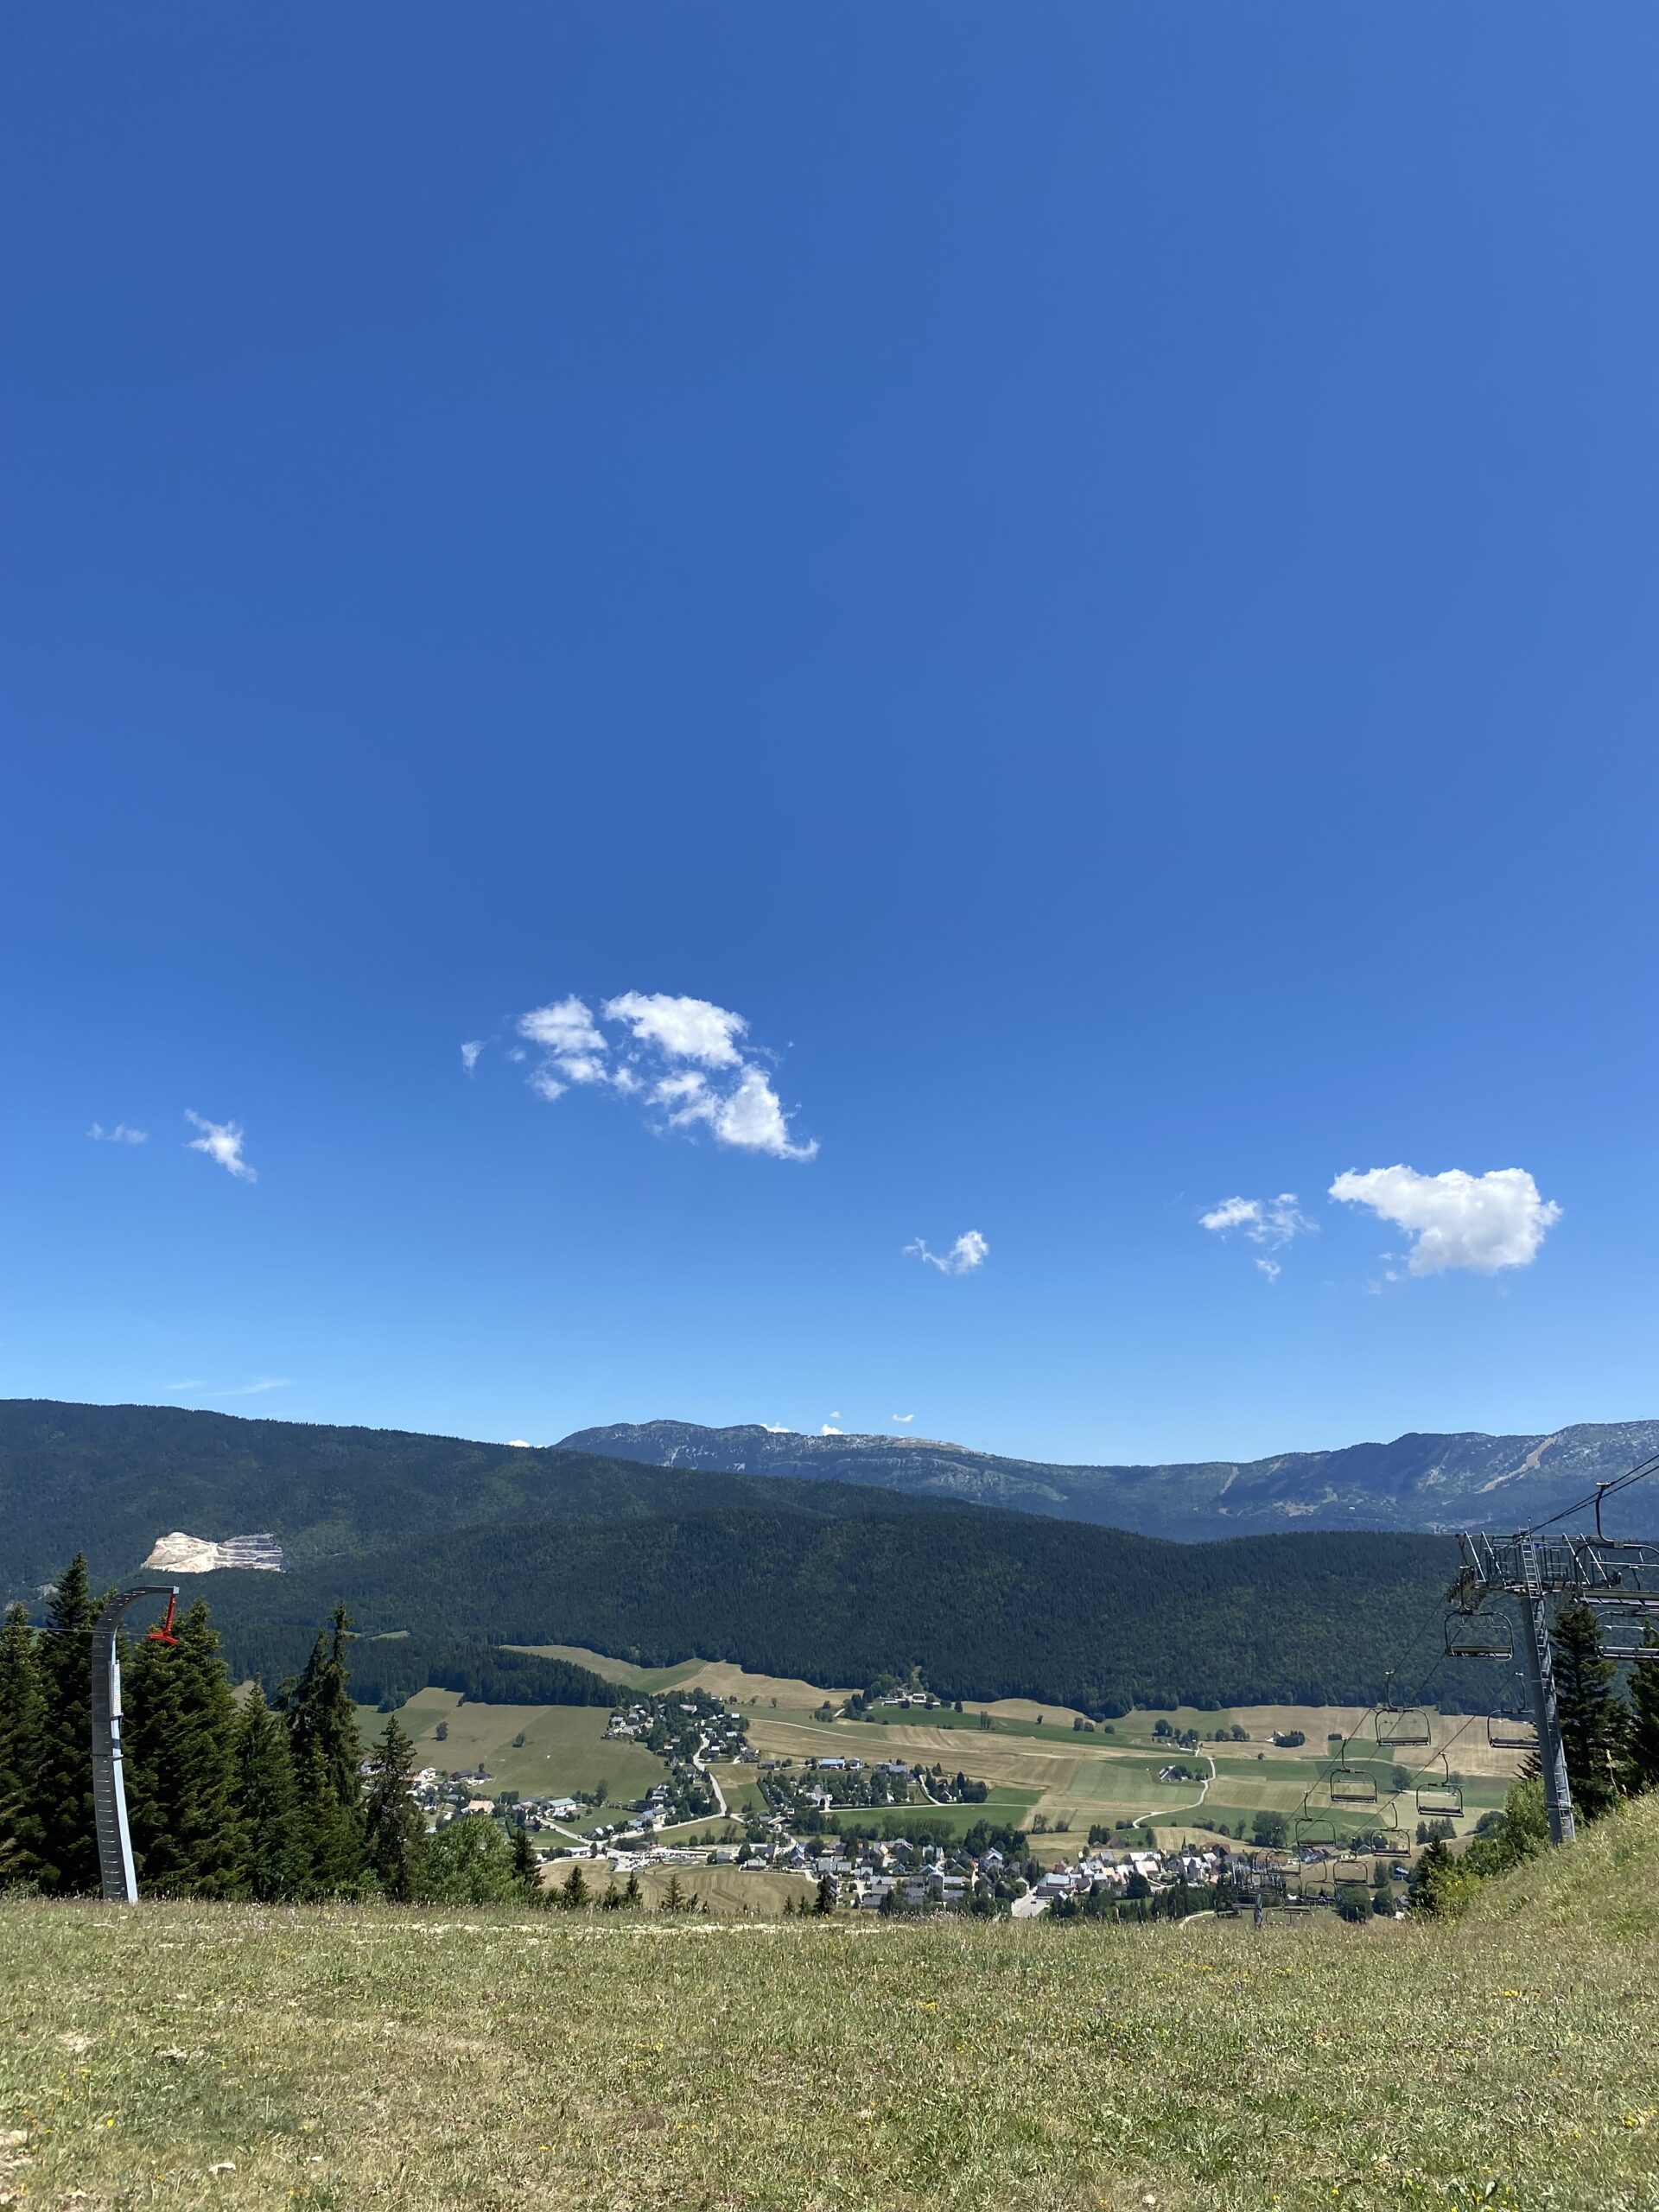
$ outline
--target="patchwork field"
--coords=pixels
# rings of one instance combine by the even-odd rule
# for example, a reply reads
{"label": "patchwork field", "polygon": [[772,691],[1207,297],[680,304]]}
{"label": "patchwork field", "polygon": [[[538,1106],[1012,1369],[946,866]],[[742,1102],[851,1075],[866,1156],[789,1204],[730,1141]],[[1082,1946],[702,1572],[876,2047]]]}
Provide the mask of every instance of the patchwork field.
{"label": "patchwork field", "polygon": [[[987,1782],[992,1800],[953,1823],[963,1827],[977,1818],[1047,1824],[1038,1853],[1050,1859],[1074,1848],[1091,1826],[1138,1826],[1160,1842],[1247,1827],[1259,1811],[1278,1812],[1294,1822],[1307,1801],[1325,1812],[1327,1829],[1338,1836],[1395,1818],[1409,1835],[1421,1816],[1413,1786],[1448,1770],[1460,1777],[1465,1808],[1453,1825],[1462,1833],[1502,1800],[1523,1755],[1489,1746],[1484,1719],[1425,1712],[1432,1738],[1427,1746],[1380,1746],[1371,1719],[1359,1707],[1275,1706],[1130,1713],[1101,1728],[1077,1731],[1072,1709],[1014,1699],[916,1718],[902,1713],[882,1723],[819,1720],[819,1709],[844,1700],[847,1692],[801,1680],[751,1674],[732,1664],[688,1660],[673,1668],[644,1670],[578,1646],[534,1647],[652,1691],[695,1685],[743,1709],[753,1745],[766,1757],[898,1758]],[[592,1789],[603,1779],[613,1800],[635,1800],[664,1775],[659,1761],[630,1744],[602,1741],[606,1715],[596,1708],[463,1705],[453,1694],[428,1689],[410,1700],[401,1714],[426,1761],[455,1770],[483,1763],[495,1788],[559,1792]],[[1331,1809],[1325,1782],[1337,1737],[1347,1744],[1346,1761],[1376,1780],[1377,1807]],[[763,1802],[753,1768],[721,1767],[720,1780],[734,1812],[760,1810]],[[1173,1731],[1197,1730],[1204,1742],[1197,1753],[1154,1735],[1160,1719]],[[1205,1783],[1159,1781],[1160,1768],[1176,1763],[1198,1770]],[[1307,1740],[1298,1749],[1274,1748],[1271,1735],[1300,1730]],[[1237,1725],[1249,1742],[1214,1744],[1216,1730]],[[1396,1796],[1392,1772],[1405,1770],[1407,1788]],[[449,1737],[441,1745],[433,1732],[447,1719]]]}
{"label": "patchwork field", "polygon": [[[415,1741],[420,1762],[453,1771],[473,1771],[480,1764],[489,1769],[492,1795],[505,1789],[557,1795],[576,1790],[593,1791],[602,1779],[613,1800],[634,1800],[666,1777],[666,1766],[655,1756],[627,1740],[604,1739],[610,1713],[604,1707],[463,1703],[454,1693],[429,1688],[410,1698],[397,1717]],[[440,1742],[435,1732],[440,1722],[447,1726],[447,1738]],[[522,1732],[525,1742],[516,1747],[512,1739]],[[365,1725],[372,1726],[376,1716],[365,1715]]]}
{"label": "patchwork field", "polygon": [[1659,2212],[1659,1802],[1645,1802],[1494,1889],[1466,1924],[1198,1922],[1185,1927],[702,1919],[403,1910],[0,1904],[0,2189],[16,2203],[95,2212],[621,2212],[669,2205],[755,2212]]}

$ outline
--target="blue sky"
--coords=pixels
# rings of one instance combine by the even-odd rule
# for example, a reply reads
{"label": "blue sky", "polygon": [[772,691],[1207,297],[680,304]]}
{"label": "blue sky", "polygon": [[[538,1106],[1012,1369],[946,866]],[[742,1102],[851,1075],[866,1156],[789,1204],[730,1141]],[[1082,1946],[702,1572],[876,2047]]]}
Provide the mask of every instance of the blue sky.
{"label": "blue sky", "polygon": [[6,1182],[0,1389],[548,1440],[582,1424],[661,1415],[925,1433],[1041,1458],[1238,1456],[1426,1429],[1516,1429],[1654,1414],[1653,845],[1659,186],[1650,115],[1659,27],[1651,7],[1150,8],[1108,0],[1033,10],[940,4],[75,8],[11,22],[0,155],[5,285]]}

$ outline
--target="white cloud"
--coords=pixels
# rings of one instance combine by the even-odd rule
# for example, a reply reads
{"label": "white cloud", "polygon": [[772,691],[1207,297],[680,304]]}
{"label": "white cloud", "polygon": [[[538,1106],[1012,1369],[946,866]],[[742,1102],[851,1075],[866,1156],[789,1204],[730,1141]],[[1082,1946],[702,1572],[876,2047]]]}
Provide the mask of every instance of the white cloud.
{"label": "white cloud", "polygon": [[670,1058],[696,1060],[713,1067],[737,1066],[742,1058],[735,1042],[749,1027],[744,1017],[707,1001],[664,994],[629,992],[607,1001],[603,1010],[607,1018],[626,1023],[638,1041],[656,1046]]}
{"label": "white cloud", "polygon": [[776,1434],[786,1434],[794,1433],[786,1424],[763,1422],[759,1425],[767,1433]]}
{"label": "white cloud", "polygon": [[544,1101],[556,1101],[574,1085],[601,1085],[664,1109],[669,1128],[705,1128],[721,1146],[786,1160],[810,1161],[818,1151],[817,1141],[796,1141],[790,1117],[760,1058],[747,1056],[738,1043],[748,1032],[745,1017],[706,1000],[629,991],[603,1001],[602,1019],[623,1025],[626,1037],[607,1039],[588,1002],[575,995],[534,1009],[518,1019],[518,1032],[542,1051],[542,1058],[526,1075],[531,1087]]}
{"label": "white cloud", "polygon": [[1200,1217],[1200,1226],[1213,1233],[1224,1235],[1241,1228],[1250,1241],[1275,1249],[1292,1242],[1299,1234],[1315,1233],[1318,1226],[1300,1213],[1295,1192],[1283,1192],[1267,1201],[1236,1196],[1226,1199]]}
{"label": "white cloud", "polygon": [[1496,1169],[1478,1176],[1456,1169],[1429,1176],[1399,1165],[1340,1174],[1330,1187],[1330,1197],[1343,1203],[1359,1204],[1415,1236],[1408,1257],[1408,1272],[1419,1277],[1459,1268],[1484,1274],[1531,1264],[1548,1230],[1562,1215],[1559,1204],[1542,1199],[1531,1173],[1517,1168]]}
{"label": "white cloud", "polygon": [[806,1161],[814,1159],[819,1148],[816,1139],[801,1145],[791,1141],[788,1117],[769,1081],[759,1068],[748,1065],[735,1090],[721,1102],[711,1124],[717,1140],[734,1147],[765,1153],[775,1157]]}
{"label": "white cloud", "polygon": [[517,1025],[519,1035],[557,1054],[604,1052],[607,1042],[595,1026],[591,1010],[582,1000],[574,995],[524,1014]]}
{"label": "white cloud", "polygon": [[515,1439],[507,1440],[507,1448],[534,1448],[527,1440]]}
{"label": "white cloud", "polygon": [[257,1171],[241,1156],[245,1132],[236,1122],[217,1123],[186,1109],[186,1119],[203,1134],[187,1141],[188,1148],[200,1152],[227,1169],[233,1176],[251,1181],[257,1180]]}
{"label": "white cloud", "polygon": [[463,1042],[459,1048],[464,1071],[469,1075],[474,1071],[479,1058],[485,1046],[485,1040],[472,1040]]}
{"label": "white cloud", "polygon": [[820,1433],[825,1436],[840,1435],[845,1433],[839,1427],[835,1426],[829,1422],[825,1422],[821,1428]]}
{"label": "white cloud", "polygon": [[96,1120],[86,1133],[92,1141],[130,1146],[143,1145],[148,1141],[148,1132],[118,1122],[112,1129],[105,1130]]}
{"label": "white cloud", "polygon": [[1282,1269],[1278,1262],[1265,1257],[1257,1257],[1253,1264],[1270,1281],[1277,1281]]}
{"label": "white cloud", "polygon": [[969,1230],[957,1237],[944,1255],[934,1254],[920,1237],[904,1248],[905,1255],[917,1256],[947,1275],[962,1275],[977,1269],[988,1255],[988,1242],[977,1230]]}
{"label": "white cloud", "polygon": [[907,1424],[913,1421],[915,1417],[913,1413],[908,1414],[895,1414],[890,1417],[893,1423],[902,1424]]}

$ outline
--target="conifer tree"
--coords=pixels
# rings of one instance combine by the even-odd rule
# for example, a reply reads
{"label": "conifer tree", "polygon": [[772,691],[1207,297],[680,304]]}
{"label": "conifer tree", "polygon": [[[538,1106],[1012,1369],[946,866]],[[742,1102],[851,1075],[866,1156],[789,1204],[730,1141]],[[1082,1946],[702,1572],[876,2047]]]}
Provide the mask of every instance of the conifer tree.
{"label": "conifer tree", "polygon": [[1629,1714],[1616,1693],[1616,1666],[1605,1657],[1599,1623],[1589,1606],[1565,1606],[1556,1616],[1552,1637],[1556,1695],[1563,1748],[1575,1809],[1588,1821],[1607,1811],[1618,1795],[1618,1773]]}
{"label": "conifer tree", "polygon": [[371,1755],[370,1777],[365,1811],[365,1863],[385,1896],[397,1902],[408,1903],[418,1896],[425,1836],[424,1820],[411,1795],[410,1783],[415,1763],[414,1745],[393,1715],[390,1713]]}
{"label": "conifer tree", "polygon": [[297,1801],[287,1733],[280,1718],[271,1708],[257,1678],[239,1713],[233,1755],[232,1802],[239,1855],[236,1875],[236,1893],[263,1903],[282,1902],[304,1895],[309,1879],[309,1862],[305,1830]]}
{"label": "conifer tree", "polygon": [[1408,1891],[1408,1902],[1412,1910],[1436,1916],[1444,1911],[1455,1871],[1455,1863],[1444,1839],[1437,1836],[1427,1845],[1413,1868]]}
{"label": "conifer tree", "polygon": [[144,1887],[166,1896],[227,1897],[237,1888],[242,1856],[236,1823],[233,1784],[238,1716],[231,1683],[206,1602],[198,1599],[178,1621],[176,1646],[142,1639],[127,1669],[129,1808],[135,1856]]}
{"label": "conifer tree", "polygon": [[543,1896],[541,1862],[525,1827],[514,1828],[512,1838],[512,1865],[514,1876],[530,1903],[540,1904]]}
{"label": "conifer tree", "polygon": [[1629,1788],[1639,1792],[1659,1787],[1659,1637],[1650,1626],[1644,1635],[1643,1648],[1656,1652],[1656,1657],[1637,1662],[1631,1669],[1630,1691],[1631,1713],[1626,1745],[1626,1777]]}
{"label": "conifer tree", "polygon": [[41,1755],[42,1697],[35,1634],[29,1625],[26,1610],[20,1603],[9,1609],[0,1632],[0,1888],[29,1878],[39,1840],[35,1816],[31,1802],[33,1779]]}
{"label": "conifer tree", "polygon": [[62,1895],[97,1891],[99,1878],[92,1783],[90,1688],[91,1633],[101,1605],[92,1592],[86,1558],[77,1554],[53,1592],[47,1628],[38,1647],[41,1698],[40,1754],[26,1800],[25,1817],[35,1837],[35,1877],[43,1890]]}
{"label": "conifer tree", "polygon": [[283,1688],[282,1701],[287,1716],[296,1789],[307,1829],[312,1887],[318,1895],[353,1894],[360,1888],[365,1872],[363,1808],[359,1769],[362,1755],[355,1709],[349,1694],[346,1646],[351,1627],[343,1605],[335,1608],[329,1631],[321,1632],[300,1677]]}

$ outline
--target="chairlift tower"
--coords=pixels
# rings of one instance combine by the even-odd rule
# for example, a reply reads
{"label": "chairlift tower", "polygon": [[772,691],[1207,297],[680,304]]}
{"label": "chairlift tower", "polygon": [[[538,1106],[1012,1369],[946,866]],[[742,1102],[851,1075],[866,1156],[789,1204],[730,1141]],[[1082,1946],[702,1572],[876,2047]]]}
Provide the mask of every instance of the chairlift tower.
{"label": "chairlift tower", "polygon": [[1522,1607],[1526,1624],[1525,1651],[1551,1839],[1556,1844],[1574,1840],[1576,1827],[1560,1726],[1551,1647],[1550,1615],[1553,1602],[1564,1599],[1600,1612],[1642,1618],[1659,1628],[1659,1543],[1616,1541],[1596,1535],[1559,1532],[1499,1537],[1465,1533],[1457,1537],[1463,1561],[1451,1595],[1462,1612],[1471,1615],[1500,1596],[1514,1597]]}
{"label": "chairlift tower", "polygon": [[131,1586],[113,1596],[93,1626],[91,1641],[91,1709],[92,1787],[102,1896],[105,1902],[136,1904],[138,1893],[127,1816],[121,1735],[122,1707],[118,1633],[128,1609],[145,1598],[166,1597],[169,1601],[166,1625],[150,1633],[162,1642],[175,1643],[171,1630],[177,1585]]}

